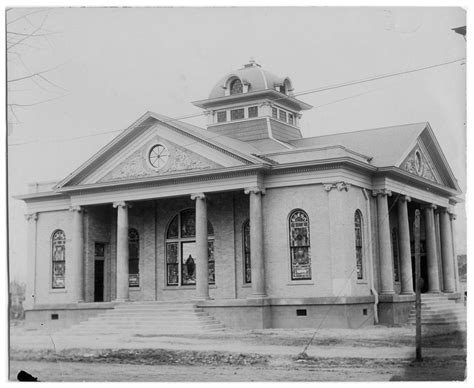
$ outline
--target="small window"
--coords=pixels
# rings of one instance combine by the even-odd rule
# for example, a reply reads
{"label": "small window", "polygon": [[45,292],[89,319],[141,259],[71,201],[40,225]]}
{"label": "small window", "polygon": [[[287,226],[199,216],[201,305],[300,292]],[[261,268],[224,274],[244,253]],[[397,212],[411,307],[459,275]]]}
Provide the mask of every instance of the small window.
{"label": "small window", "polygon": [[281,110],[280,109],[279,115],[279,119],[282,121],[286,122],[287,118],[287,115],[285,111]]}
{"label": "small window", "polygon": [[52,289],[58,289],[65,288],[65,247],[66,239],[64,231],[60,230],[56,230],[53,234],[51,239],[52,255]]}
{"label": "small window", "polygon": [[235,79],[235,80],[231,82],[230,89],[230,94],[239,94],[243,92],[243,87],[241,82],[239,79]]}
{"label": "small window", "polygon": [[256,106],[254,107],[249,107],[248,110],[248,116],[249,118],[258,117],[258,107]]}
{"label": "small window", "polygon": [[225,111],[220,111],[222,112],[217,112],[217,122],[226,122],[227,120],[227,112]]}
{"label": "small window", "polygon": [[243,108],[241,109],[231,110],[231,120],[236,120],[243,119],[244,117],[244,110]]}
{"label": "small window", "polygon": [[294,125],[294,118],[293,114],[288,114],[288,121],[290,125]]}
{"label": "small window", "polygon": [[272,117],[276,119],[278,116],[278,112],[277,108],[273,107],[272,108]]}

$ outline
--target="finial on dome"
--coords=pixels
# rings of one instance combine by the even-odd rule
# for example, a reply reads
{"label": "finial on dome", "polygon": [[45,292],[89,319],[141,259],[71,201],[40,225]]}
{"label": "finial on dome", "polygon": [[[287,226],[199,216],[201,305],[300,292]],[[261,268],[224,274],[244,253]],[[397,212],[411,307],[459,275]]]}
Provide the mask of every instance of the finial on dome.
{"label": "finial on dome", "polygon": [[257,67],[261,67],[261,65],[260,65],[255,61],[254,57],[250,57],[249,62],[249,63],[244,65],[245,68],[259,66]]}

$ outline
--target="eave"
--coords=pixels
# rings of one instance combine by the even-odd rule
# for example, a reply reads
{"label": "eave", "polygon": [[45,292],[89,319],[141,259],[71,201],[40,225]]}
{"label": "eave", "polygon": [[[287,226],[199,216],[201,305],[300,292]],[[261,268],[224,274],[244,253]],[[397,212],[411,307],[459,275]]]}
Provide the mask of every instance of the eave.
{"label": "eave", "polygon": [[192,102],[194,105],[203,109],[208,109],[226,104],[231,104],[240,102],[244,100],[252,100],[260,98],[267,98],[273,101],[279,101],[287,104],[296,110],[308,110],[314,107],[291,96],[289,96],[272,89],[263,90],[246,93],[237,94],[211,99],[201,100]]}

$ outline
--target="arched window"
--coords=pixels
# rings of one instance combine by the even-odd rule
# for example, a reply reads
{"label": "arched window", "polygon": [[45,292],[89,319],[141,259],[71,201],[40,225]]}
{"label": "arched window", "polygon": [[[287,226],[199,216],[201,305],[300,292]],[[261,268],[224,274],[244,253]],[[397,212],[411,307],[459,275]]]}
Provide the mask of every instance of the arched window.
{"label": "arched window", "polygon": [[357,280],[360,280],[364,278],[363,263],[363,246],[362,215],[360,210],[356,210],[354,216],[355,241],[356,263]]}
{"label": "arched window", "polygon": [[290,213],[289,220],[290,262],[291,260],[291,280],[311,280],[310,240],[309,223],[308,215],[302,209],[296,209]]}
{"label": "arched window", "polygon": [[251,283],[251,258],[250,235],[250,222],[248,219],[243,226],[243,251],[244,261],[243,259],[244,267],[244,283],[247,284]]}
{"label": "arched window", "polygon": [[[196,281],[196,260],[195,221],[195,209],[187,209],[182,211],[172,219],[168,226],[166,233],[166,277],[168,286],[189,285],[195,285]],[[208,254],[209,284],[215,284],[214,238],[214,232],[211,224],[208,220]]]}
{"label": "arched window", "polygon": [[239,80],[241,79],[236,79],[232,81],[230,85],[230,94],[238,94],[243,93],[243,89],[242,82]]}
{"label": "arched window", "polygon": [[56,230],[53,234],[51,239],[52,255],[52,288],[57,289],[61,288],[65,288],[65,247],[66,239],[64,231],[60,230]]}
{"label": "arched window", "polygon": [[136,229],[131,228],[128,235],[129,243],[129,287],[139,287],[139,235]]}

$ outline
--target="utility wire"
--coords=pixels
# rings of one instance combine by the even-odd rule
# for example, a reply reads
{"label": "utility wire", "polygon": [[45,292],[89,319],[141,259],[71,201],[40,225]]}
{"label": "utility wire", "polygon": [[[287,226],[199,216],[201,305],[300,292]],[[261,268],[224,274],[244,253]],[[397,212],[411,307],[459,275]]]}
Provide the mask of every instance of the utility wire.
{"label": "utility wire", "polygon": [[[326,86],[321,88],[311,89],[294,94],[290,97],[302,96],[345,87],[379,80],[427,70],[444,66],[466,60],[466,58],[458,58],[460,59],[453,60],[432,65],[414,69],[393,73],[375,76],[359,80],[336,84]],[[162,122],[167,123],[198,117],[206,115],[202,112],[201,113],[186,115],[169,119]],[[61,139],[64,141],[80,139],[88,137],[98,136],[111,133],[124,131],[121,129],[119,130],[114,130],[108,131],[66,139]],[[9,146],[18,146],[37,142],[37,140],[25,142],[9,144]],[[323,106],[353,98],[349,97],[347,98],[321,105]],[[285,96],[272,101],[280,101],[289,97]],[[356,97],[366,93],[361,93],[352,97]]]}

